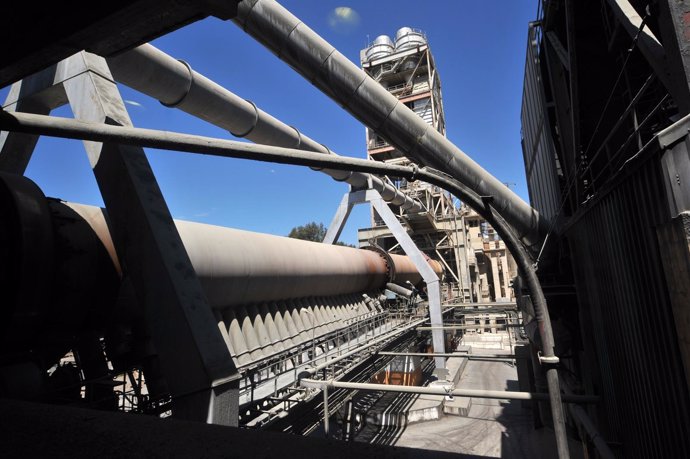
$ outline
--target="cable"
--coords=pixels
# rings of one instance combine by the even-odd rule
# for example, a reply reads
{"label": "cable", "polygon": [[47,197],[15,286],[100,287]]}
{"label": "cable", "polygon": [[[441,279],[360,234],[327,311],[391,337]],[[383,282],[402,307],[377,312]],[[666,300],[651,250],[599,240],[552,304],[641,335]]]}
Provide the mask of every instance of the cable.
{"label": "cable", "polygon": [[543,253],[550,236],[554,229],[568,199],[572,187],[577,179],[583,165],[584,165],[586,156],[590,149],[612,99],[615,91],[622,77],[626,67],[633,52],[650,15],[647,11],[627,52],[625,59],[612,88],[609,93],[608,97],[585,151],[581,156],[580,161],[573,172],[568,178],[563,196],[557,212],[551,219],[550,225],[533,266],[537,269]]}

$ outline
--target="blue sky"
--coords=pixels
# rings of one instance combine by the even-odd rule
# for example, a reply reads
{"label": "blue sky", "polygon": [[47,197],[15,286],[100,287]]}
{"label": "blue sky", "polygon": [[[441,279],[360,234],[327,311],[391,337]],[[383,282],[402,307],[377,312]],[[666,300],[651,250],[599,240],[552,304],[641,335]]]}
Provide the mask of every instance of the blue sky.
{"label": "blue sky", "polygon": [[[440,0],[425,2],[404,0],[328,1],[282,0],[282,4],[357,64],[360,49],[380,34],[393,35],[402,25],[422,29],[427,35],[440,74],[449,139],[489,171],[527,200],[520,142],[520,110],[527,26],[536,14],[536,0],[500,0],[496,1]],[[328,225],[347,186],[306,168],[147,150],[148,156],[174,217],[286,236],[291,228],[314,220]],[[210,17],[156,40],[153,44],[175,58],[187,60],[195,70],[203,74],[342,155],[365,158],[364,126],[234,25]],[[78,141],[41,138],[26,174],[38,183],[47,195],[88,204],[103,205],[82,146]],[[163,107],[156,101],[122,86],[121,90],[135,126],[232,139],[229,133],[177,111]],[[363,207],[354,211],[341,239],[355,244],[357,228],[369,225],[369,210]],[[356,11],[357,20],[333,23],[333,10],[344,5]],[[70,108],[63,107],[52,114],[71,117]],[[7,88],[0,90],[0,101],[5,99]]]}

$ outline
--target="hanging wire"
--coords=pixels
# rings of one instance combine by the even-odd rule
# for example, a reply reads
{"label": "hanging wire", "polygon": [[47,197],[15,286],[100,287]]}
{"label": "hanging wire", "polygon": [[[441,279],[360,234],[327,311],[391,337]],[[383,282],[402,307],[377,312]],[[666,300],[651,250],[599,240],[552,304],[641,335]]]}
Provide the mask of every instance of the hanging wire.
{"label": "hanging wire", "polygon": [[556,214],[552,217],[550,225],[534,264],[534,268],[537,269],[547,243],[563,210],[572,188],[585,162],[586,155],[589,151],[601,125],[616,90],[621,80],[632,53],[635,49],[638,41],[650,15],[647,7],[646,13],[641,22],[636,34],[633,39],[630,46],[627,51],[625,59],[616,79],[610,91],[606,102],[593,132],[584,153],[582,154],[579,162],[574,171],[570,174],[566,183],[565,191]]}

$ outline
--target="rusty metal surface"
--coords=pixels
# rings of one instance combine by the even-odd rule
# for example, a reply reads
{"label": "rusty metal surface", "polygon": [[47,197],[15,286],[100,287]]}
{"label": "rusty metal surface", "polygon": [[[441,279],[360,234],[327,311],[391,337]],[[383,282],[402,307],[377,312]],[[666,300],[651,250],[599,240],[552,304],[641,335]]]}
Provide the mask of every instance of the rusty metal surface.
{"label": "rusty metal surface", "polygon": [[[389,271],[385,259],[374,251],[324,244],[190,222],[176,221],[176,226],[210,303],[214,308],[223,309],[234,306],[308,297],[329,296],[382,289],[389,280]],[[121,272],[103,210],[96,207],[53,201],[50,212],[54,215],[69,215],[70,220],[80,222],[79,231],[61,233],[62,245],[75,253],[95,254],[92,245],[84,247],[84,241],[97,238],[101,259],[108,259],[117,272]],[[421,277],[407,256],[391,255],[397,282],[419,283]],[[82,274],[76,277],[85,284],[98,284],[105,281],[97,276],[103,272],[85,268]],[[437,262],[429,261],[438,273],[441,268]],[[68,252],[62,256],[74,256]]]}
{"label": "rusty metal surface", "polygon": [[[336,246],[191,222],[175,220],[176,226],[210,303],[214,308],[223,309],[233,306],[311,296],[327,296],[380,289],[388,280],[387,270],[383,259],[375,252],[340,246]],[[70,203],[69,207],[88,218],[88,222],[102,241],[109,241],[108,229],[102,210],[94,207]],[[412,265],[412,271],[406,256],[396,262],[406,279],[416,280],[421,278]]]}
{"label": "rusty metal surface", "polygon": [[[414,265],[411,259],[407,256],[402,255],[390,254],[390,256],[394,264],[394,271],[395,273],[394,282],[404,286],[407,281],[416,286],[422,282],[422,277]],[[441,278],[443,271],[442,265],[436,260],[427,259],[427,261],[439,278]]]}

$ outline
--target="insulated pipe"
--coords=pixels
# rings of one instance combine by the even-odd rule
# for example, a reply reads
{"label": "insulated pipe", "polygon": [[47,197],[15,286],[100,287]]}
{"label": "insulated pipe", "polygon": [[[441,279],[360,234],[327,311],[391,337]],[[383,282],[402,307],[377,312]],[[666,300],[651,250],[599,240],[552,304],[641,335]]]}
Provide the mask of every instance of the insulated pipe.
{"label": "insulated pipe", "polygon": [[[302,387],[319,389],[332,388],[355,390],[362,390],[431,395],[453,396],[492,399],[525,400],[549,400],[549,393],[543,393],[508,391],[468,389],[454,389],[452,384],[435,386],[405,386],[385,384],[350,382],[341,381],[332,379],[320,380],[304,378],[299,380]],[[595,396],[581,395],[563,395],[563,401],[570,403],[599,403],[599,398]]]}
{"label": "insulated pipe", "polygon": [[519,237],[530,247],[541,241],[543,227],[537,212],[506,186],[486,171],[468,156],[339,52],[335,48],[274,0],[245,0],[238,5],[238,14],[233,20],[237,25],[284,61],[314,85],[342,106],[356,118],[382,136],[407,156],[421,163],[449,174],[481,196],[492,196],[493,205],[516,230]]}
{"label": "insulated pipe", "polygon": [[405,288],[393,283],[388,283],[387,285],[386,283],[386,288],[392,292],[402,296],[408,299],[412,297],[414,293],[412,290]]}
{"label": "insulated pipe", "polygon": [[[159,100],[164,106],[177,108],[227,130],[236,137],[243,137],[260,144],[294,148],[302,150],[334,155],[327,147],[317,142],[261,110],[253,103],[242,98],[193,70],[186,62],[176,60],[148,43],[106,60],[115,80]],[[384,200],[412,212],[420,212],[425,210],[420,202],[405,195],[392,185],[371,174],[330,169],[320,169],[335,180],[346,182],[355,188],[366,188],[370,186],[380,192]]]}

